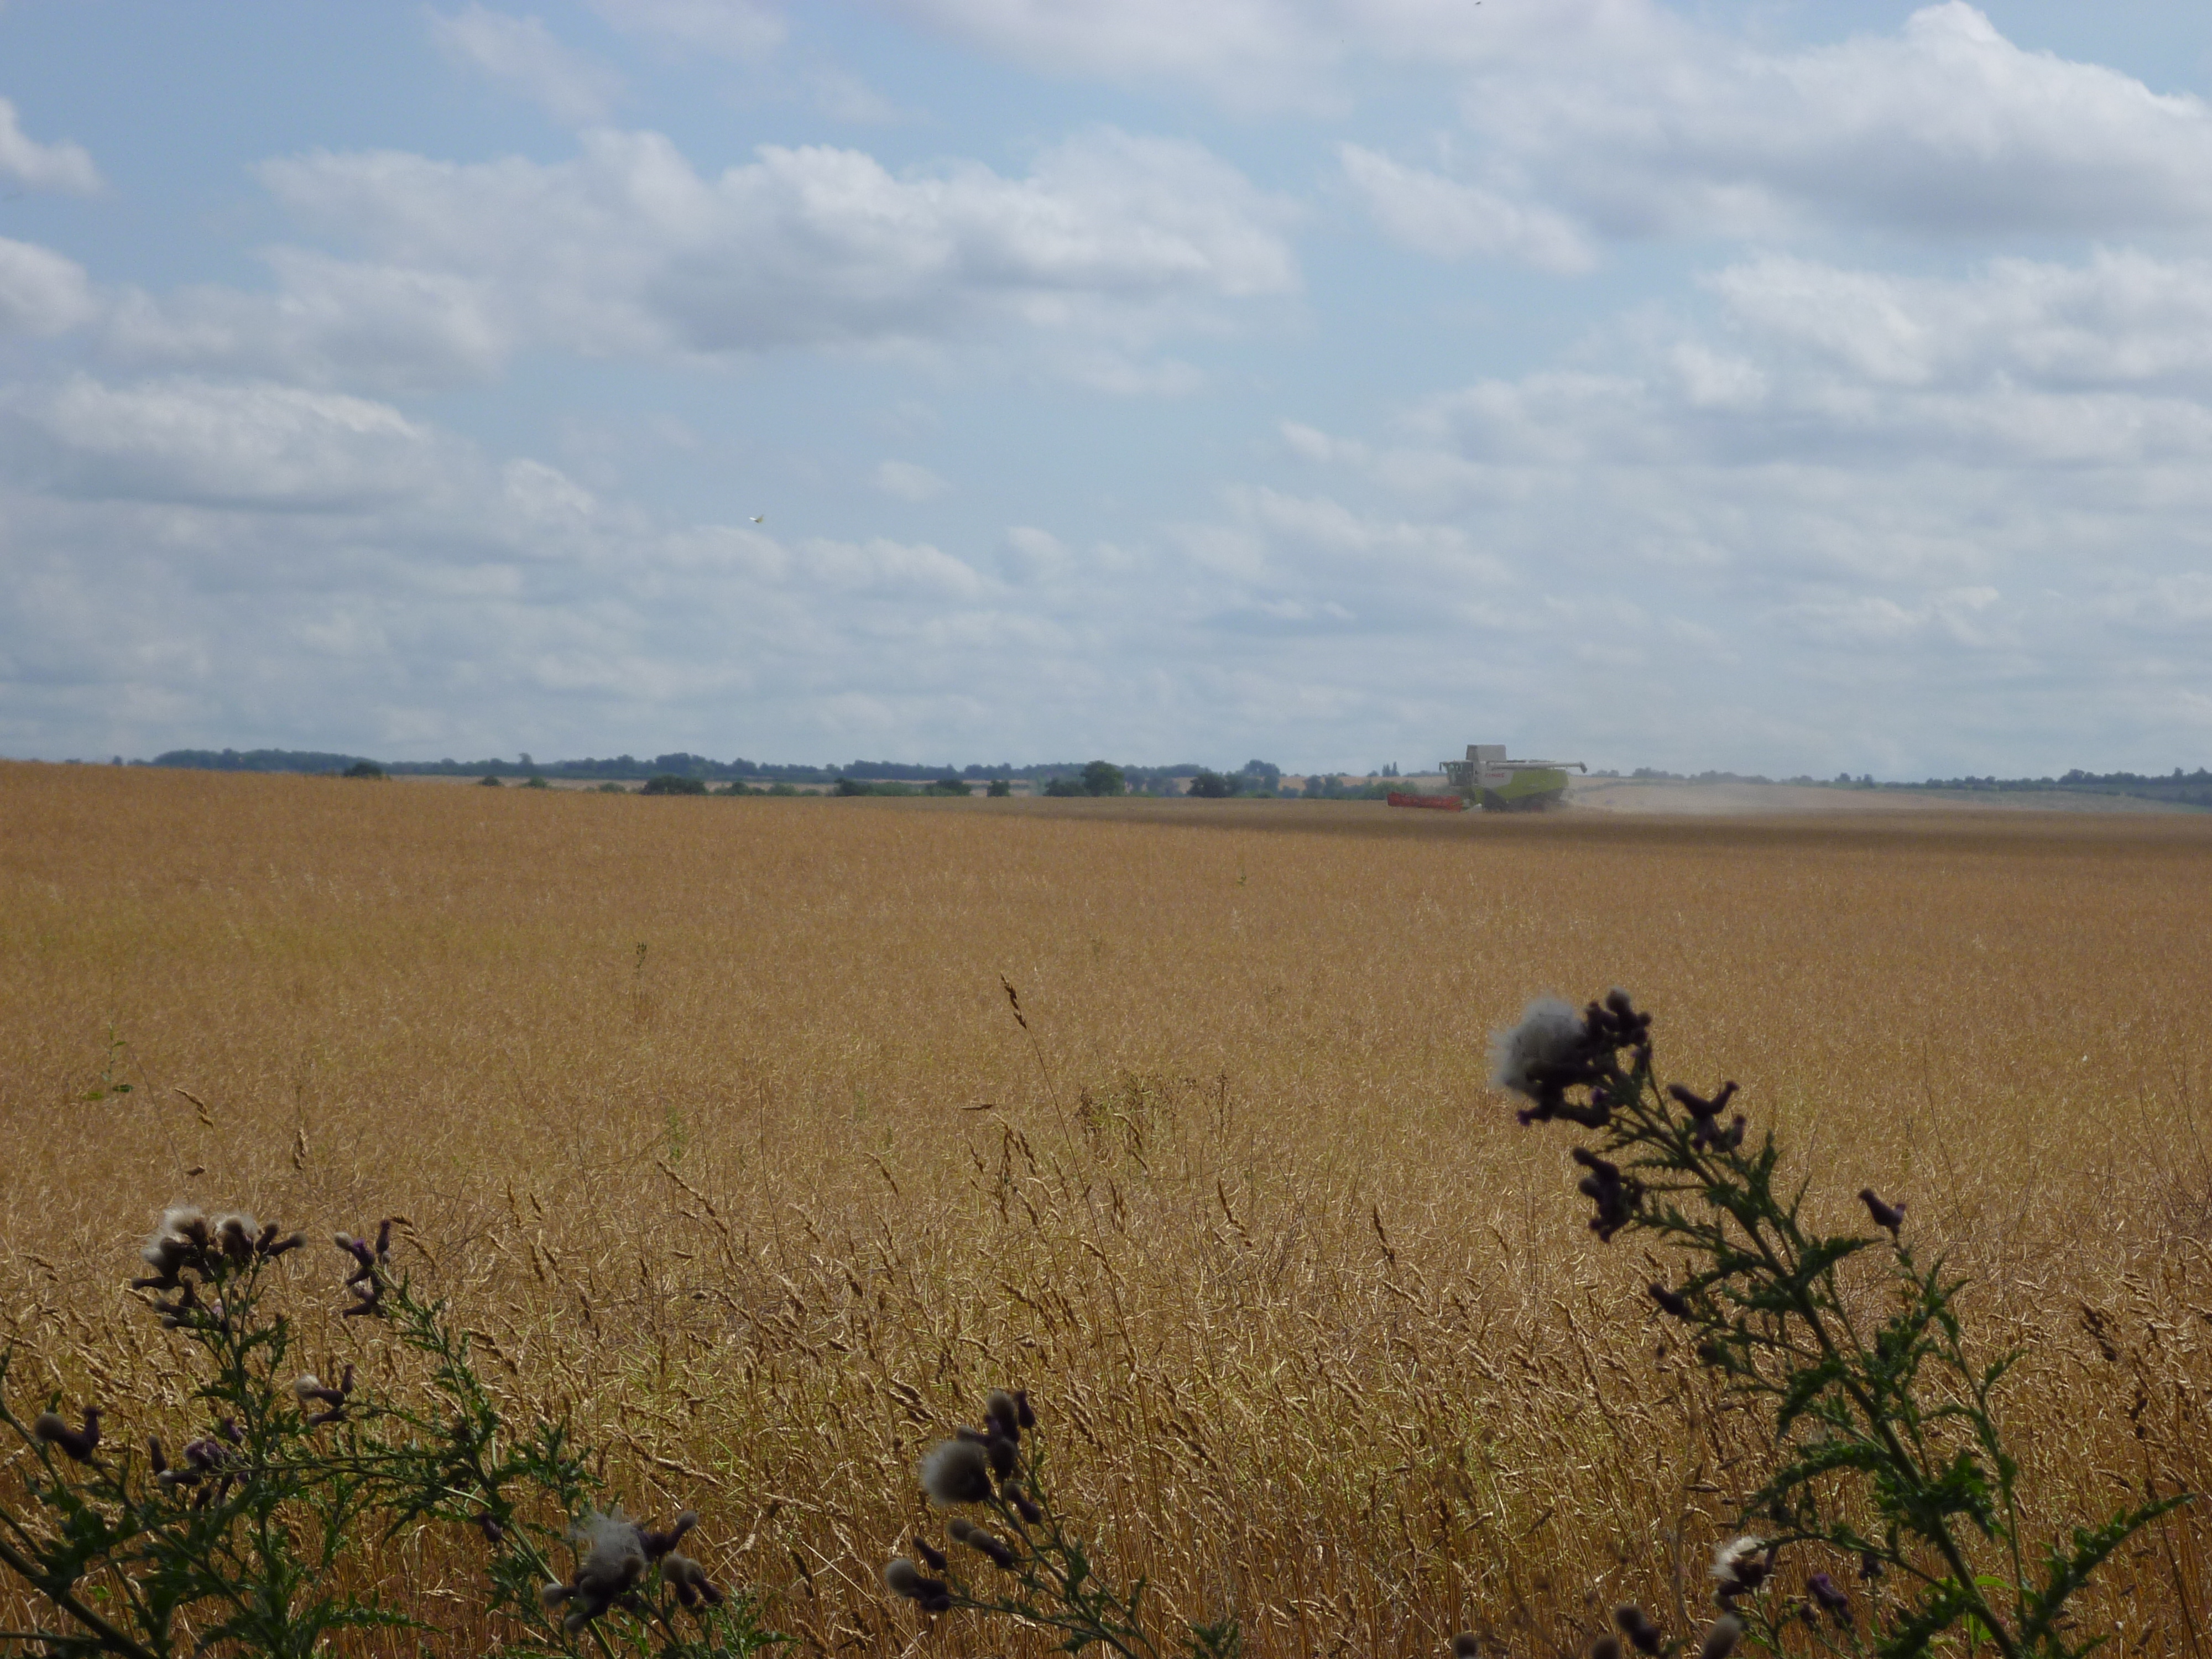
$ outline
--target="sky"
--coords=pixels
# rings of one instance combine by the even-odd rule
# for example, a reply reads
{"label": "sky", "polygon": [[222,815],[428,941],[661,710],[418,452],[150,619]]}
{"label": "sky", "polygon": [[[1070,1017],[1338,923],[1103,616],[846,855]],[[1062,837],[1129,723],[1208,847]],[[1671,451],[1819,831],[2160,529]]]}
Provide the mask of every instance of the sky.
{"label": "sky", "polygon": [[1595,766],[1910,778],[2212,763],[2212,8],[2131,0],[1912,4],[1827,0],[577,0],[574,4],[0,0],[0,756],[100,759],[185,747],[295,747],[409,759],[684,751],[778,762],[1272,761],[1291,771],[1427,766],[1475,741]]}

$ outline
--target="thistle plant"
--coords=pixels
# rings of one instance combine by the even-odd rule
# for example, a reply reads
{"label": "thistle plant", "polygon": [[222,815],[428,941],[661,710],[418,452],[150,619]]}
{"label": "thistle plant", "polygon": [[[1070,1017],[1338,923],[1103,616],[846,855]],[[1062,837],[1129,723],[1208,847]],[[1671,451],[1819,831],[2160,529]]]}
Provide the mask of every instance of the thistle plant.
{"label": "thistle plant", "polygon": [[9,1355],[0,1355],[0,1419],[22,1443],[15,1492],[0,1500],[0,1562],[50,1617],[27,1629],[0,1631],[0,1641],[50,1656],[259,1655],[305,1659],[345,1630],[433,1628],[402,1609],[377,1567],[376,1549],[420,1527],[448,1526],[483,1552],[486,1611],[501,1636],[480,1650],[520,1659],[584,1650],[684,1659],[742,1658],[768,1643],[747,1597],[725,1595],[678,1546],[699,1519],[688,1510],[665,1531],[651,1530],[602,1500],[586,1450],[555,1420],[514,1431],[472,1366],[470,1341],[442,1302],[425,1299],[393,1263],[392,1220],[372,1240],[339,1233],[349,1303],[337,1316],[418,1357],[428,1380],[415,1397],[362,1383],[353,1364],[331,1381],[295,1368],[295,1325],[279,1308],[278,1263],[306,1242],[245,1215],[169,1210],[143,1253],[148,1272],[132,1283],[161,1324],[183,1339],[193,1370],[188,1397],[206,1426],[171,1455],[158,1436],[119,1443],[100,1407],[84,1407],[74,1425],[53,1401],[26,1425],[9,1398]]}
{"label": "thistle plant", "polygon": [[[917,1470],[921,1488],[934,1509],[953,1511],[944,1525],[949,1548],[941,1550],[919,1531],[913,1536],[913,1554],[894,1557],[882,1571],[885,1587],[928,1615],[962,1611],[998,1613],[1058,1638],[1059,1650],[1073,1655],[1097,1644],[1126,1659],[1165,1659],[1166,1652],[1146,1631],[1141,1605],[1146,1585],[1141,1578],[1123,1593],[1097,1577],[1089,1553],[1055,1507],[1045,1479],[1046,1454],[1026,1391],[993,1390],[987,1400],[982,1428],[963,1426],[926,1453]],[[1232,1619],[1187,1625],[1176,1651],[1192,1659],[1237,1659],[1242,1647],[1239,1625]]]}
{"label": "thistle plant", "polygon": [[[1717,1547],[1711,1575],[1723,1617],[1706,1641],[1744,1639],[1772,1651],[1795,1640],[1824,1651],[1906,1657],[1945,1648],[2070,1659],[2100,1644],[2071,1638],[2068,1605],[2115,1548],[2187,1497],[2162,1497],[2036,1547],[2022,1521],[2018,1460],[2004,1446],[1992,1402],[2019,1352],[1978,1360],[1964,1339],[1955,1303],[1964,1285],[1936,1257],[1923,1266],[1906,1237],[1906,1205],[1863,1188],[1857,1195],[1876,1231],[1826,1234],[1804,1219],[1805,1186],[1783,1191],[1772,1134],[1748,1146],[1732,1081],[1709,1097],[1656,1078],[1648,1016],[1619,990],[1582,1011],[1544,999],[1494,1041],[1492,1081],[1527,1098],[1522,1123],[1565,1121],[1590,1132],[1594,1143],[1571,1149],[1600,1240],[1642,1232],[1681,1254],[1680,1275],[1648,1286],[1656,1308],[1681,1327],[1698,1361],[1763,1419],[1772,1461],[1765,1482],[1743,1502],[1742,1534]],[[1855,1297],[1838,1271],[1872,1251],[1881,1273]],[[1620,1623],[1640,1652],[1661,1651],[1656,1633],[1648,1645],[1628,1608]]]}

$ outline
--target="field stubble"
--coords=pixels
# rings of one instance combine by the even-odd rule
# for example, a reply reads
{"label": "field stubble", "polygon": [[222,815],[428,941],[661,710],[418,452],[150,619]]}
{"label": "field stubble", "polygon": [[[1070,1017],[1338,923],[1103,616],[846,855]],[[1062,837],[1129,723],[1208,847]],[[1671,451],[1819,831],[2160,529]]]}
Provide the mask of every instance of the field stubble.
{"label": "field stubble", "polygon": [[[814,1651],[901,1654],[920,1626],[874,1574],[918,1517],[914,1459],[1000,1382],[1036,1399],[1068,1509],[1092,1517],[1105,1560],[1191,1618],[1236,1611],[1255,1655],[1433,1653],[1468,1626],[1519,1654],[1566,1651],[1622,1597],[1680,1614],[1760,1465],[1641,1294],[1653,1260],[1590,1237],[1560,1142],[1522,1131],[1483,1078],[1485,1036],[1541,990],[1581,998],[1621,983],[1656,1013],[1662,1072],[1703,1088],[1730,1077],[1841,1225],[1862,1183],[1909,1198],[1914,1235],[1971,1274],[1974,1339],[2029,1353],[2005,1401],[2047,1527],[2100,1515],[2152,1487],[2210,1489],[2212,1177],[2203,1099],[2212,1024],[2212,818],[1972,816],[1718,823],[1455,819],[1339,805],[694,800],[0,765],[0,1091],[10,1167],[0,1193],[0,1303],[26,1384],[109,1402],[118,1434],[183,1410],[175,1350],[125,1290],[136,1246],[164,1203],[239,1204],[316,1233],[407,1216],[418,1274],[462,1300],[516,1415],[565,1410],[612,1448],[606,1473],[635,1510],[699,1507],[708,1568],[770,1595],[769,1619]],[[2199,1650],[2212,1515],[2185,1511],[2145,1536],[2084,1606],[2132,1651]],[[392,1559],[419,1607],[471,1651],[469,1540],[422,1536]],[[1000,1652],[1011,1632],[949,1619],[927,1648]],[[339,1305],[332,1261],[290,1266],[301,1303]],[[361,1334],[316,1327],[337,1367]]]}

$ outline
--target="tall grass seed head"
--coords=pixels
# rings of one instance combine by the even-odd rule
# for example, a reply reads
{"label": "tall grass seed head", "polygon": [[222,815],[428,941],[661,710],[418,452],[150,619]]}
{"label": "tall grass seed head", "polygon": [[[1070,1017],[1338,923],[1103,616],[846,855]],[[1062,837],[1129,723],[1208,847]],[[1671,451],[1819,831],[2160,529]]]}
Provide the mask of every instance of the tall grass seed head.
{"label": "tall grass seed head", "polygon": [[933,1446],[921,1459],[918,1468],[919,1482],[932,1503],[941,1508],[988,1501],[992,1495],[992,1461],[988,1449],[971,1441],[956,1438]]}
{"label": "tall grass seed head", "polygon": [[1540,1093],[1531,1071],[1537,1066],[1563,1063],[1578,1054],[1584,1042],[1583,1018],[1572,1006],[1557,997],[1541,997],[1529,1002],[1517,1024],[1493,1033],[1491,1041],[1491,1079],[1492,1085],[1535,1100]]}

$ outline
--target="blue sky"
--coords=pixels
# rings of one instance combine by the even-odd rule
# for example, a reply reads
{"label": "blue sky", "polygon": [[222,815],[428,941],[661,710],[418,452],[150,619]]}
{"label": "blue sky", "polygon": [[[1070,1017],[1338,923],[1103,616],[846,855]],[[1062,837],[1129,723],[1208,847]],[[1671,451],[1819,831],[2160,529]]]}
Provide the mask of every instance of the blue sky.
{"label": "blue sky", "polygon": [[2212,9],[2146,3],[1660,5],[1650,0],[586,0],[564,6],[0,3],[0,754],[52,758],[216,745],[337,749],[397,758],[687,750],[774,760],[1273,759],[1290,769],[1426,764],[1476,739],[1609,765],[1911,776],[2206,764],[2212,750]]}

